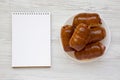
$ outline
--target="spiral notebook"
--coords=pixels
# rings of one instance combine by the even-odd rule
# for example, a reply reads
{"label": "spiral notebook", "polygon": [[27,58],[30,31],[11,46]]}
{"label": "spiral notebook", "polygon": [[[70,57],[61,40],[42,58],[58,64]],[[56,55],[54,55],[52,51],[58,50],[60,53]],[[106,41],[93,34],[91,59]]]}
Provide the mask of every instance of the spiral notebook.
{"label": "spiral notebook", "polygon": [[51,65],[51,60],[50,39],[50,13],[48,12],[12,12],[12,67],[50,67]]}

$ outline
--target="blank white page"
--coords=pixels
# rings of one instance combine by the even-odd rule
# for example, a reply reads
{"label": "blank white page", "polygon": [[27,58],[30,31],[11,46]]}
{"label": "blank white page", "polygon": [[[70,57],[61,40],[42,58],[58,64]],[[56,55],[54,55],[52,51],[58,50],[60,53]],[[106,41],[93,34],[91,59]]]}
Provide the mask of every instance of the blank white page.
{"label": "blank white page", "polygon": [[50,39],[50,13],[48,12],[13,12],[12,15],[12,67],[39,67],[43,66],[44,67],[49,66],[47,67],[51,66],[51,60]]}

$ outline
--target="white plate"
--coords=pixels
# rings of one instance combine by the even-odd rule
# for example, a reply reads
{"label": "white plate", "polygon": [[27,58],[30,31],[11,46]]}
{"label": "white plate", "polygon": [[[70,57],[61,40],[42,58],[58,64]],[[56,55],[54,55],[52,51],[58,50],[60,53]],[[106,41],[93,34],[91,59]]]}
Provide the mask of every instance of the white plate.
{"label": "white plate", "polygon": [[[71,59],[78,62],[82,63],[86,62],[90,62],[95,61],[99,59],[104,55],[106,54],[110,44],[111,39],[111,35],[109,27],[107,26],[103,20],[102,18],[102,27],[104,27],[106,31],[106,37],[100,42],[103,43],[106,47],[106,48],[103,55],[99,57],[93,59],[85,60],[80,60],[76,59],[73,52],[66,52],[63,50],[63,46],[62,49],[63,53],[64,53]],[[75,16],[70,17],[67,21],[66,21],[64,25],[72,25],[73,20]],[[62,47],[62,42],[61,45]]]}

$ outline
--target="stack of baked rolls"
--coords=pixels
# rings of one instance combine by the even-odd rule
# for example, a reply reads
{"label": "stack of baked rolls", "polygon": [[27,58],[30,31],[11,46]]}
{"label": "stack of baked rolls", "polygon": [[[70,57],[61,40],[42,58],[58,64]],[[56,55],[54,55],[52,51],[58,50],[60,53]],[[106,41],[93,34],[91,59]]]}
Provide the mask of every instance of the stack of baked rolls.
{"label": "stack of baked rolls", "polygon": [[61,30],[61,39],[64,51],[67,52],[74,51],[74,54],[76,58],[80,60],[91,59],[98,57],[102,55],[103,55],[104,51],[105,51],[105,47],[100,41],[104,39],[106,35],[106,31],[105,30],[102,26],[102,22],[100,16],[96,13],[81,13],[79,14],[78,14],[74,17],[72,25],[64,25]]}

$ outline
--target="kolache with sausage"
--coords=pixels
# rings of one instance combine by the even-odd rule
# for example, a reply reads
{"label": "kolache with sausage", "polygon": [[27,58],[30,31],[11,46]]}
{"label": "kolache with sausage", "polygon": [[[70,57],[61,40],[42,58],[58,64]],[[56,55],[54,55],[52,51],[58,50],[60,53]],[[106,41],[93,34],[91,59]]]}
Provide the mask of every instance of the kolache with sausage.
{"label": "kolache with sausage", "polygon": [[75,55],[76,59],[81,60],[90,59],[98,57],[104,54],[105,48],[105,47],[100,41],[104,39],[106,35],[106,33],[105,29],[102,25],[101,19],[99,15],[96,13],[82,13],[78,14],[74,17],[72,25],[64,25],[61,30],[61,39],[64,51],[67,52],[74,51],[74,57]]}

